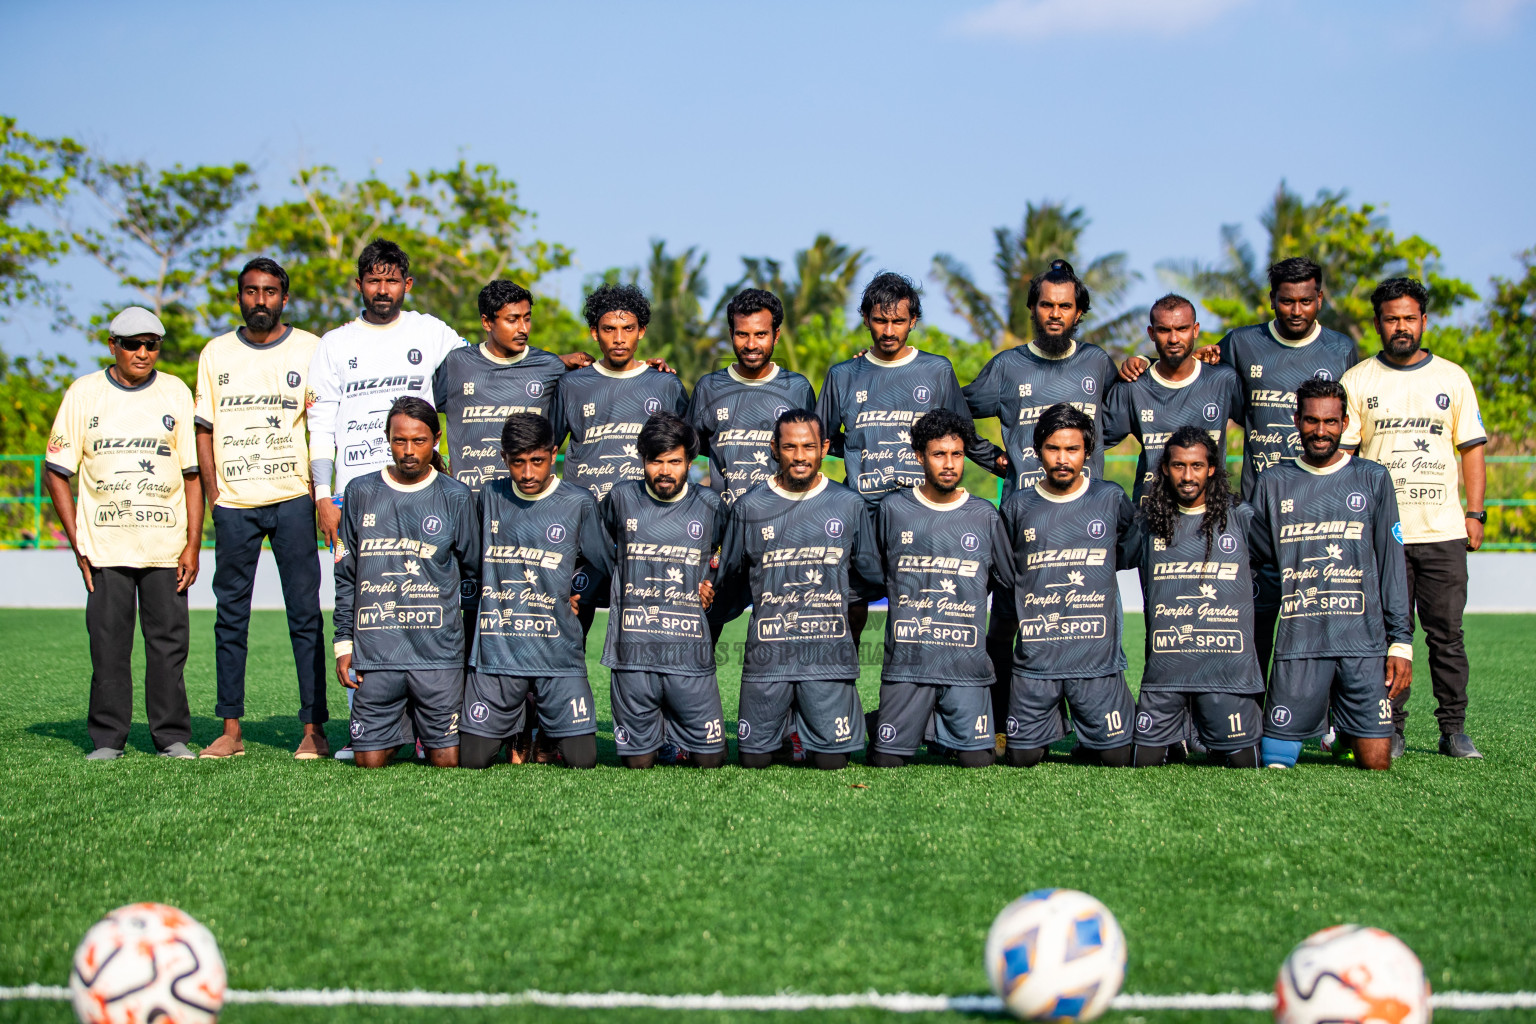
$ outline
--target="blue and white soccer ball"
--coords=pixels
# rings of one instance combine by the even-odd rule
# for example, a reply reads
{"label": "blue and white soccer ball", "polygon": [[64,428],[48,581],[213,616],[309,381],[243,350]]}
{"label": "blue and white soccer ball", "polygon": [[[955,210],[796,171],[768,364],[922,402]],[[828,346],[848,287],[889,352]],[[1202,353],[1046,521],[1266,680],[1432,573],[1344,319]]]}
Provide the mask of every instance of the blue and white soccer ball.
{"label": "blue and white soccer ball", "polygon": [[1355,1024],[1428,1024],[1431,1018],[1430,991],[1420,960],[1403,941],[1383,930],[1352,925],[1340,925],[1317,932],[1298,945],[1285,960],[1277,977],[1275,1020],[1278,1024],[1321,1024],[1325,1022],[1351,1022]]}
{"label": "blue and white soccer ball", "polygon": [[81,1024],[210,1024],[217,1019],[226,991],[226,969],[214,937],[208,929],[180,909],[156,903],[139,903],[115,909],[89,930],[74,953],[70,982],[73,1006]]}
{"label": "blue and white soccer ball", "polygon": [[1119,992],[1124,979],[1127,955],[1124,935],[1115,917],[1101,902],[1086,893],[1068,889],[1040,889],[1014,900],[998,914],[987,935],[985,960],[991,986],[1013,1016],[1034,1020],[1092,1021],[1100,1016]]}

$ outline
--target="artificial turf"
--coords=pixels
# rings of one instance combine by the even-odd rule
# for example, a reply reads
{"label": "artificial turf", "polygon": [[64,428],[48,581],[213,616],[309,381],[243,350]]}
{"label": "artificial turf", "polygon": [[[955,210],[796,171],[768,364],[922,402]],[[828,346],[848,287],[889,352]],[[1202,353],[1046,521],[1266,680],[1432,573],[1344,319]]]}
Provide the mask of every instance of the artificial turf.
{"label": "artificial turf", "polygon": [[[1470,763],[1439,757],[1422,642],[1405,757],[1388,773],[1369,775],[1311,753],[1291,772],[1217,770],[1198,764],[1144,770],[1089,768],[1059,758],[1033,769],[961,769],[945,763],[824,773],[804,768],[627,771],[616,766],[597,631],[589,658],[599,717],[600,768],[583,774],[552,766],[499,766],[484,772],[432,769],[411,762],[368,773],[342,762],[294,762],[296,686],[281,612],[253,616],[245,757],[223,761],[170,762],[151,756],[146,727],[134,725],[128,756],[114,763],[84,763],[88,660],[82,612],[0,611],[6,672],[0,717],[0,986],[65,983],[73,945],[102,912],[137,899],[175,903],[214,929],[235,987],[688,993],[859,992],[982,993],[981,945],[994,913],[1017,894],[1046,885],[1084,888],[1117,914],[1130,942],[1126,991],[1164,993],[1266,990],[1293,943],[1329,924],[1352,920],[1391,929],[1418,951],[1436,990],[1528,990],[1536,977],[1536,775],[1536,699],[1530,686],[1534,616],[1469,616],[1467,633],[1474,675],[1469,729],[1488,759]],[[232,1005],[225,1021],[636,1021],[664,1016],[648,1011],[322,1009]],[[188,676],[196,746],[216,736],[211,613],[195,613]],[[834,1014],[674,1013],[686,1021],[877,1020],[887,1015],[861,1010]],[[66,1004],[0,1002],[0,1020],[68,1021]],[[1152,1021],[1259,1021],[1261,1013],[1134,1014]],[[733,718],[740,664],[720,668],[727,718]],[[1141,644],[1140,616],[1127,616],[1126,646],[1135,679]],[[344,698],[332,684],[333,743],[344,735]],[[860,686],[873,707],[879,665],[866,665]],[[1436,1015],[1492,1024],[1518,1012]],[[873,616],[865,641],[878,639],[881,619]]]}

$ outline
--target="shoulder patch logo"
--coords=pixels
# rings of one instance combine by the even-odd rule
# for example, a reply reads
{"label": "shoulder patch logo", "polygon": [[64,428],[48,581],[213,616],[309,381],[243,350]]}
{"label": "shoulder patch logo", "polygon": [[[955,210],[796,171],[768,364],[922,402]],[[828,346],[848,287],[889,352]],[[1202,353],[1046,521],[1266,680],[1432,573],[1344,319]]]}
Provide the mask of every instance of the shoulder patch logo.
{"label": "shoulder patch logo", "polygon": [[1391,533],[1394,538],[1399,544],[1403,544],[1403,533],[1400,520],[1399,522],[1395,522],[1391,528]]}
{"label": "shoulder patch logo", "polygon": [[1444,393],[1436,394],[1435,400],[1436,406],[1442,410],[1448,409],[1450,402],[1449,396]]}
{"label": "shoulder patch logo", "polygon": [[302,379],[298,371],[289,371],[286,376],[286,380],[288,387],[293,388],[300,386]]}
{"label": "shoulder patch logo", "polygon": [[421,363],[423,357],[422,353],[419,349],[413,348],[408,351],[407,356],[408,361],[413,365],[417,365]]}

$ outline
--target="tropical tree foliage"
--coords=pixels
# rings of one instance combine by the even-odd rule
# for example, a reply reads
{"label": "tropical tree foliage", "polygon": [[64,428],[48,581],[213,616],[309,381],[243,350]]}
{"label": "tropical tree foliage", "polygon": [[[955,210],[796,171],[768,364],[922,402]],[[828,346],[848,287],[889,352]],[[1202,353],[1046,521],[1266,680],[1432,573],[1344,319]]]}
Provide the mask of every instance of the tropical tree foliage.
{"label": "tropical tree foliage", "polygon": [[704,374],[714,370],[723,335],[712,331],[703,310],[708,291],[705,270],[707,259],[695,246],[678,253],[669,253],[663,240],[653,240],[645,273],[647,293],[653,308],[642,357],[658,356],[667,360],[690,388]]}
{"label": "tropical tree foliage", "polygon": [[[812,372],[825,354],[801,351],[811,340],[802,341],[802,332],[808,330],[816,334],[815,346],[840,329],[831,326],[835,316],[847,310],[855,281],[867,261],[866,251],[838,243],[828,234],[819,234],[808,248],[796,252],[793,259],[794,277],[786,280],[780,261],[766,257],[743,257],[744,277],[727,289],[725,301],[740,288],[748,285],[772,291],[784,304],[784,320],[776,361],[819,382],[820,376]],[[818,327],[813,324],[818,317],[822,321]]]}
{"label": "tropical tree foliage", "polygon": [[71,161],[83,151],[70,139],[42,140],[17,128],[15,118],[0,115],[0,322],[6,319],[7,308],[26,302],[41,300],[57,304],[57,290],[38,276],[37,268],[53,263],[68,249],[67,235],[57,229],[41,226],[25,218],[28,212],[54,212],[66,196],[73,171]]}
{"label": "tropical tree foliage", "polygon": [[997,297],[985,290],[962,262],[945,252],[934,256],[931,273],[942,286],[956,314],[964,319],[977,339],[987,341],[995,351],[1026,343],[1033,339],[1033,321],[1027,302],[1030,281],[1057,259],[1066,259],[1089,289],[1093,304],[1079,337],[1115,350],[1134,343],[1145,315],[1145,309],[1117,310],[1138,275],[1129,268],[1127,253],[1114,252],[1085,261],[1079,249],[1081,236],[1091,222],[1083,208],[1067,209],[1064,203],[1048,201],[1027,204],[1021,228],[994,228],[995,253],[992,262],[1003,290]]}

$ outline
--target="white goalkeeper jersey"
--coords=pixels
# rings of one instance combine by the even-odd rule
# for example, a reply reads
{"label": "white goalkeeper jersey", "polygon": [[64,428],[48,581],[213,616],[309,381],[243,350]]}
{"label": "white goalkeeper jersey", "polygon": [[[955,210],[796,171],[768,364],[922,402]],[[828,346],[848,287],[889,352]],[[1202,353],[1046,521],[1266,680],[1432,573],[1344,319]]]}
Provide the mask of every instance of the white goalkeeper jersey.
{"label": "white goalkeeper jersey", "polygon": [[376,325],[359,318],[324,334],[311,363],[309,407],[310,459],[317,494],[342,493],[350,480],[381,468],[391,462],[386,434],[386,413],[396,399],[406,396],[418,397],[435,405],[432,383],[433,373],[450,351],[465,344],[451,327],[434,317],[414,311],[404,311],[390,324]]}

